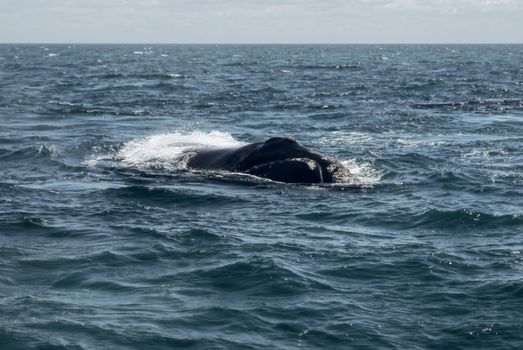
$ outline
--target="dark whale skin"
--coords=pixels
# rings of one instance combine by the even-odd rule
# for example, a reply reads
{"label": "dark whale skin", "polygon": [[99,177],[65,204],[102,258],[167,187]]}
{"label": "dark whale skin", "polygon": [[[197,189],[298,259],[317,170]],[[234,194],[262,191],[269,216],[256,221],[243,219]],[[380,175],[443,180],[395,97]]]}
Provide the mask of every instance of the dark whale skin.
{"label": "dark whale skin", "polygon": [[273,137],[264,142],[257,142],[234,148],[207,149],[193,150],[192,154],[187,163],[188,168],[212,170],[224,170],[249,174],[279,182],[292,183],[333,183],[350,176],[350,171],[339,162],[313,152],[302,146],[292,138],[282,137]]}

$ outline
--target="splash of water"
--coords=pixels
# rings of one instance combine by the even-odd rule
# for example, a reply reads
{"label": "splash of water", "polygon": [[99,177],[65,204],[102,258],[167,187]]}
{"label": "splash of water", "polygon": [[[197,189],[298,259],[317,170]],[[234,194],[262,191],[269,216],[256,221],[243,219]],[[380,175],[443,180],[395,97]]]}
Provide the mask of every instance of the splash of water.
{"label": "splash of water", "polygon": [[208,148],[218,148],[237,147],[246,144],[235,139],[231,134],[219,131],[201,132],[203,131],[195,131],[187,133],[182,133],[178,132],[172,133],[152,135],[143,139],[137,139],[129,141],[117,152],[117,158],[124,164],[128,166],[143,167],[153,167],[171,169],[180,169],[185,167],[183,155],[195,149]]}

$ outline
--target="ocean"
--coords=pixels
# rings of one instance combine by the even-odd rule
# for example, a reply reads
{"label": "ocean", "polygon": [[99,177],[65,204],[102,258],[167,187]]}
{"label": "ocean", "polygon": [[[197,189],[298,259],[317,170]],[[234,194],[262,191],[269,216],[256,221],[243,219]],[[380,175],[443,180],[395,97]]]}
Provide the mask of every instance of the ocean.
{"label": "ocean", "polygon": [[[0,349],[522,349],[523,340],[523,45],[3,45],[0,49]],[[330,185],[283,184],[219,171],[187,170],[179,156],[189,149],[238,146],[276,136],[290,136],[310,149],[344,163],[354,175],[350,182]]]}

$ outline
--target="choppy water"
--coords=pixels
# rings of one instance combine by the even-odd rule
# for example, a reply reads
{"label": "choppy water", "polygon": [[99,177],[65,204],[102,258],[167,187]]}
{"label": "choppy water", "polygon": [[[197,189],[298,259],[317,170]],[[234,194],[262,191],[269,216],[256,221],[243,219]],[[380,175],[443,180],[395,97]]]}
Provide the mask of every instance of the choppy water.
{"label": "choppy water", "polygon": [[[447,46],[106,46],[2,45],[0,55],[0,349],[311,349],[315,348],[402,349],[519,349],[523,347],[523,45]],[[225,174],[187,171],[177,160],[180,151],[192,146],[226,146],[267,139],[271,136],[292,136],[309,148],[345,162],[355,175],[356,185],[321,188],[252,181]]]}

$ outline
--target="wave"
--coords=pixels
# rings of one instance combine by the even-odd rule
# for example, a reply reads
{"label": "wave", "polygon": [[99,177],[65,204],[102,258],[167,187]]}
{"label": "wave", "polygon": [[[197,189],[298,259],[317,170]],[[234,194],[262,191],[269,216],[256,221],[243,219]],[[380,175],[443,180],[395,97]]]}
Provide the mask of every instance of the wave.
{"label": "wave", "polygon": [[362,69],[362,65],[358,62],[359,63],[341,63],[335,64],[337,63],[329,64],[300,64],[293,66],[285,67],[288,69],[303,70],[307,71],[324,70],[357,70]]}
{"label": "wave", "polygon": [[476,230],[480,228],[491,229],[497,229],[518,226],[522,226],[523,220],[520,214],[515,214],[495,215],[478,211],[468,208],[463,209],[449,210],[443,210],[431,209],[421,214],[414,216],[406,222],[412,222],[412,227],[417,228],[438,229],[459,228],[463,230],[471,229]]}
{"label": "wave", "polygon": [[204,206],[210,206],[214,208],[218,206],[242,203],[244,201],[237,198],[223,195],[208,193],[189,192],[186,190],[178,190],[140,186],[137,185],[124,187],[107,189],[103,191],[108,197],[138,202],[144,205],[153,205],[163,207],[183,207]]}
{"label": "wave", "polygon": [[448,101],[436,102],[416,103],[412,105],[413,108],[420,109],[433,109],[445,111],[464,111],[469,112],[473,111],[484,112],[501,112],[514,109],[523,108],[523,99],[515,98],[513,99],[474,99],[462,101]]}
{"label": "wave", "polygon": [[65,115],[79,115],[102,116],[144,116],[151,115],[147,108],[133,107],[129,107],[126,105],[133,105],[133,101],[128,101],[120,103],[114,102],[113,106],[101,105],[93,105],[82,103],[72,103],[65,101],[49,101],[47,106],[41,107],[38,111],[39,115],[56,116],[60,116],[61,118]]}
{"label": "wave", "polygon": [[0,224],[0,229],[5,235],[9,235],[16,236],[21,232],[26,233],[41,232],[45,232],[51,234],[56,230],[51,226],[48,218],[27,214],[29,213],[13,212],[8,214],[10,218],[6,220],[1,217],[2,221]]}
{"label": "wave", "polygon": [[107,291],[112,293],[121,292],[135,292],[140,289],[140,286],[106,279],[96,279],[89,277],[88,273],[83,271],[81,272],[65,273],[60,276],[51,283],[54,288],[61,289],[83,289]]}
{"label": "wave", "polygon": [[191,279],[196,285],[211,286],[215,289],[227,291],[242,291],[254,296],[272,295],[285,296],[306,293],[309,289],[332,290],[333,288],[315,277],[303,274],[276,263],[273,259],[256,256],[246,261],[239,261],[230,263],[217,267],[202,270],[198,269],[193,271],[176,275],[176,278],[180,278],[184,280]]}
{"label": "wave", "polygon": [[508,214],[495,214],[470,208],[450,210],[433,208],[423,211],[412,211],[407,213],[399,211],[385,211],[381,212],[375,211],[371,215],[362,212],[336,213],[329,211],[320,211],[309,213],[303,213],[295,214],[298,218],[318,224],[322,223],[329,224],[342,224],[361,225],[364,227],[385,227],[390,230],[423,229],[435,230],[444,232],[450,229],[457,230],[460,232],[478,232],[493,230],[493,232],[521,227],[523,226],[523,219],[522,214],[516,212]]}
{"label": "wave", "polygon": [[[156,348],[174,349],[183,348],[231,348],[226,346],[219,346],[227,342],[221,339],[214,341],[207,339],[199,339],[187,338],[190,332],[184,333],[180,330],[161,333],[140,317],[134,317],[136,323],[142,322],[143,326],[137,327],[136,331],[130,332],[128,327],[123,324],[111,324],[101,320],[93,323],[76,321],[66,316],[70,311],[80,308],[80,304],[67,304],[55,306],[56,313],[52,317],[34,317],[31,321],[22,323],[24,327],[8,328],[0,339],[0,346],[6,344],[5,349],[71,349],[84,350],[98,348],[102,342],[107,348],[141,348],[145,349]],[[35,308],[42,307],[42,301],[35,300],[28,304]],[[60,334],[60,336],[53,337],[48,334]],[[109,307],[105,319],[114,315],[109,316]],[[22,306],[22,299],[16,303]],[[233,344],[237,347],[242,344]]]}
{"label": "wave", "polygon": [[5,161],[14,161],[18,162],[22,159],[56,159],[58,155],[58,149],[56,145],[52,144],[41,144],[38,145],[16,149],[17,150],[12,150],[0,149],[0,160]]}

